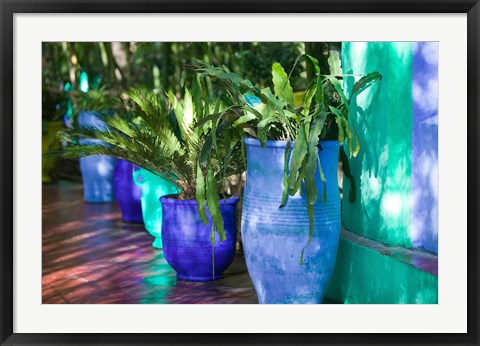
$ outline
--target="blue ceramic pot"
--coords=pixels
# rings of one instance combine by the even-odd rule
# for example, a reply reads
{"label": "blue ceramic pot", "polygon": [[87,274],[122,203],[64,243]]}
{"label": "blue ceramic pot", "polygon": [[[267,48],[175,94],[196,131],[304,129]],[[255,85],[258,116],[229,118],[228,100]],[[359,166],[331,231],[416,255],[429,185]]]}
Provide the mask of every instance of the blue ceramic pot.
{"label": "blue ceramic pot", "polygon": [[152,246],[156,248],[162,248],[162,205],[160,201],[160,197],[177,194],[181,192],[172,182],[162,177],[142,168],[133,172],[133,180],[142,190],[141,200],[142,214],[146,230],[155,238]]}
{"label": "blue ceramic pot", "polygon": [[141,200],[142,189],[138,185],[134,183],[133,176],[133,172],[139,169],[139,167],[125,160],[117,159],[115,164],[114,177],[114,190],[115,198],[122,212],[122,220],[126,222],[135,223],[143,223]]}
{"label": "blue ceramic pot", "polygon": [[341,227],[340,210],[340,199],[337,174],[339,145],[337,141],[320,142],[321,147],[319,151],[320,159],[327,182],[327,201],[323,202],[324,187],[317,172],[318,199],[314,206],[314,232],[312,241],[304,253],[304,265],[299,264],[302,250],[308,243],[309,235],[309,220],[306,206],[305,191],[289,198],[285,207],[279,209],[282,199],[283,183],[284,156],[286,141],[268,141],[266,147],[261,147],[258,140],[246,139],[247,161],[247,174],[242,206],[242,237],[247,268],[255,288],[260,303],[321,303],[329,280],[334,268]]}
{"label": "blue ceramic pot", "polygon": [[[84,201],[90,203],[104,203],[113,201],[113,177],[115,158],[103,155],[95,155],[80,159],[80,168],[83,180],[84,194]],[[79,126],[88,126],[100,129],[106,129],[106,124],[97,117],[94,112],[89,111],[79,112],[79,116],[78,120]],[[81,140],[79,144],[104,144],[102,141],[91,139],[89,140]]]}
{"label": "blue ceramic pot", "polygon": [[240,198],[236,197],[225,200],[220,200],[220,209],[223,217],[226,234],[226,240],[221,242],[219,236],[215,232],[214,259],[214,272],[212,264],[212,244],[210,238],[212,227],[211,218],[207,208],[208,226],[201,221],[196,200],[181,200],[165,197],[161,199],[163,210],[163,226],[162,230],[163,248],[165,259],[177,273],[177,279],[193,281],[208,281],[221,278],[222,274],[232,262],[235,254],[237,234],[235,209]]}

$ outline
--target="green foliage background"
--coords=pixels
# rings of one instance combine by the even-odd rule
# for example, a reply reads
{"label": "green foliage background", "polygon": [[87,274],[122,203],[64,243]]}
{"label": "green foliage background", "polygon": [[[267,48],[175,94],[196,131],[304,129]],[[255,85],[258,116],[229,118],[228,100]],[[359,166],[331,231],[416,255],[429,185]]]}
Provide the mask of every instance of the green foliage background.
{"label": "green foliage background", "polygon": [[[339,50],[340,43],[284,42],[44,42],[42,48],[43,117],[48,120],[58,119],[67,111],[64,91],[69,82],[74,91],[79,89],[79,78],[82,71],[87,72],[91,84],[99,83],[114,93],[130,88],[143,87],[160,90],[167,92],[171,91],[181,98],[184,91],[180,84],[184,65],[190,63],[193,58],[209,61],[215,65],[226,65],[234,72],[247,79],[260,88],[273,87],[271,80],[271,67],[273,62],[278,62],[288,70],[293,66],[296,57],[305,52],[318,58],[321,67],[328,68],[327,60],[330,50]],[[305,90],[307,86],[307,65],[301,64],[292,75],[292,86],[294,90]]]}

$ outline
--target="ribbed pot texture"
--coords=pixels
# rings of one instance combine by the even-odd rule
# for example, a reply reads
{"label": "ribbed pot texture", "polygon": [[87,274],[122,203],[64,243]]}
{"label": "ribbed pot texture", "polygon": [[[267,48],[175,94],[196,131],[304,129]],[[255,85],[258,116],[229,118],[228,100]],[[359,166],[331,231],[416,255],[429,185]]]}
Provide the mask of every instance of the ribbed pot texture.
{"label": "ribbed pot texture", "polygon": [[340,210],[340,199],[337,174],[339,145],[337,141],[320,142],[319,152],[320,160],[327,182],[327,202],[322,201],[324,188],[317,171],[318,198],[314,206],[314,232],[312,241],[304,251],[304,265],[299,264],[302,250],[307,245],[309,237],[309,219],[306,205],[305,192],[289,197],[287,205],[279,209],[282,200],[283,184],[284,157],[286,141],[268,141],[266,147],[261,147],[259,141],[254,139],[246,139],[247,161],[247,176],[243,199],[242,216],[242,237],[247,268],[258,296],[259,303],[308,304],[321,303],[329,280],[334,269],[341,227]]}
{"label": "ribbed pot texture", "polygon": [[214,257],[212,259],[212,244],[210,238],[212,227],[210,215],[207,206],[208,226],[203,223],[198,212],[197,202],[193,200],[181,200],[163,197],[161,201],[163,206],[163,227],[162,232],[164,256],[166,260],[177,273],[177,279],[192,281],[208,281],[221,278],[222,274],[232,262],[235,254],[237,234],[235,209],[240,198],[236,197],[225,200],[220,200],[220,209],[223,217],[226,234],[226,240],[221,242],[219,236],[215,232],[215,242],[213,250]]}
{"label": "ribbed pot texture", "polygon": [[162,229],[162,205],[160,202],[160,197],[168,195],[178,194],[180,191],[174,184],[166,179],[147,170],[141,168],[133,173],[133,181],[142,189],[141,202],[142,214],[146,230],[155,238],[152,244],[153,247],[158,248],[162,248],[162,239],[161,235]]}
{"label": "ribbed pot texture", "polygon": [[[90,203],[105,203],[113,201],[113,177],[115,158],[110,156],[100,155],[93,156],[85,157],[80,159],[80,168],[83,180],[84,194],[84,201]],[[104,129],[106,125],[105,123],[97,118],[93,112],[79,112],[78,122],[80,126],[89,126]],[[91,144],[104,143],[101,141],[92,139],[90,140],[81,140],[79,144]]]}
{"label": "ribbed pot texture", "polygon": [[115,164],[114,177],[114,191],[115,199],[121,209],[123,221],[131,223],[143,223],[141,203],[141,197],[142,191],[141,187],[134,183],[133,176],[133,172],[139,169],[139,167],[126,160],[117,159]]}

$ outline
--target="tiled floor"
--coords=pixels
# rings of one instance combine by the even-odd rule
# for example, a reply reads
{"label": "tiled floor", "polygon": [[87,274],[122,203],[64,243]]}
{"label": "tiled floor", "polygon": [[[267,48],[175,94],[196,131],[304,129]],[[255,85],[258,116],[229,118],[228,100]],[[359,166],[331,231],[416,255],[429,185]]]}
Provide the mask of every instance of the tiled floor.
{"label": "tiled floor", "polygon": [[215,282],[197,283],[176,280],[175,273],[165,261],[161,250],[154,249],[151,245],[152,239],[141,225],[122,223],[119,210],[115,203],[103,204],[87,204],[83,202],[82,184],[64,181],[53,184],[43,185],[43,195],[42,296],[44,304],[144,304],[185,303],[190,304],[237,303],[246,304],[257,303],[256,295],[245,266],[243,255],[237,254],[234,262],[226,272],[224,279]]}

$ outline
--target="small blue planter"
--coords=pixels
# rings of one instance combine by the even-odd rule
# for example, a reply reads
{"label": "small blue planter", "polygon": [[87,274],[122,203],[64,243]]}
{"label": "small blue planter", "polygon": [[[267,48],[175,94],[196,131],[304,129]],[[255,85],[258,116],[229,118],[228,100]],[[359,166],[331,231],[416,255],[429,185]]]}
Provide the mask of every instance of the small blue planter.
{"label": "small blue planter", "polygon": [[139,167],[125,160],[117,159],[115,164],[114,177],[114,189],[115,199],[121,209],[123,221],[131,223],[143,223],[141,200],[142,188],[133,182],[133,172],[139,169]]}
{"label": "small blue planter", "polygon": [[[84,191],[84,201],[90,203],[105,203],[113,201],[113,178],[115,159],[114,157],[102,155],[96,155],[83,158],[80,159],[80,167],[83,181]],[[88,126],[95,127],[99,129],[106,129],[106,124],[97,117],[96,117],[94,112],[89,111],[79,112],[78,122],[80,126]],[[92,139],[90,140],[81,140],[79,144],[102,144],[102,141]]]}
{"label": "small blue planter", "polygon": [[309,222],[304,190],[302,195],[290,196],[285,207],[279,209],[282,199],[283,183],[284,156],[286,141],[268,141],[266,147],[261,147],[258,140],[246,139],[247,161],[247,175],[242,208],[242,237],[247,268],[255,288],[260,303],[321,303],[329,280],[334,268],[341,227],[340,210],[340,200],[337,175],[339,146],[337,141],[319,142],[322,148],[319,152],[321,163],[327,182],[327,203],[322,202],[324,188],[317,171],[318,200],[314,206],[314,232],[312,241],[304,253],[304,265],[299,264],[302,250],[308,243],[309,235]]}
{"label": "small blue planter", "polygon": [[147,170],[141,168],[133,173],[133,180],[142,190],[141,200],[142,214],[146,230],[155,238],[152,246],[156,248],[162,248],[162,205],[160,201],[160,197],[177,194],[181,192],[174,184],[166,179]]}
{"label": "small blue planter", "polygon": [[236,197],[220,201],[220,209],[223,217],[227,240],[221,242],[219,236],[215,232],[214,259],[214,272],[212,262],[212,244],[210,238],[212,229],[211,218],[207,208],[208,226],[201,221],[196,200],[181,200],[163,197],[161,201],[163,206],[163,225],[162,234],[164,255],[166,260],[177,273],[177,278],[190,281],[209,281],[215,279],[220,279],[222,274],[232,262],[235,254],[237,234],[235,209],[240,198]]}

